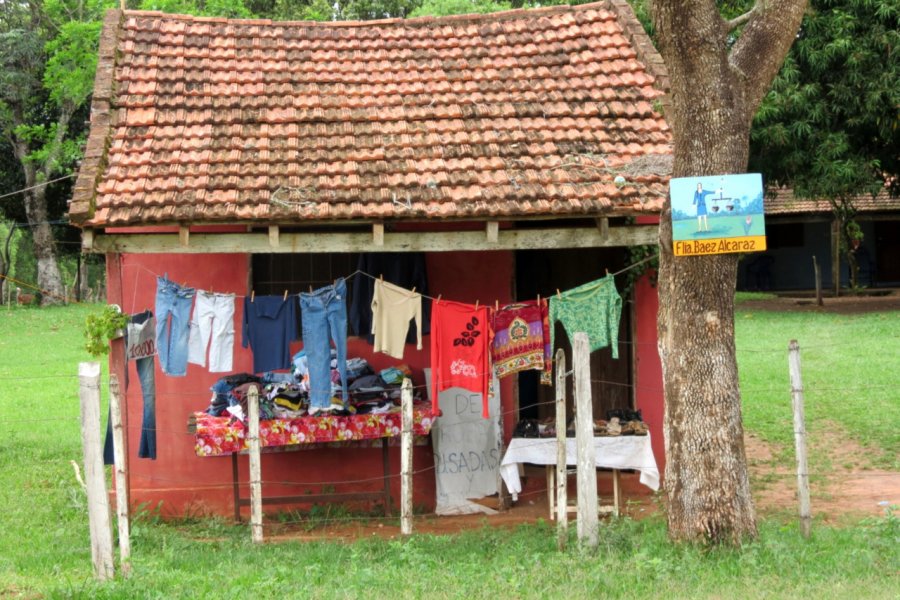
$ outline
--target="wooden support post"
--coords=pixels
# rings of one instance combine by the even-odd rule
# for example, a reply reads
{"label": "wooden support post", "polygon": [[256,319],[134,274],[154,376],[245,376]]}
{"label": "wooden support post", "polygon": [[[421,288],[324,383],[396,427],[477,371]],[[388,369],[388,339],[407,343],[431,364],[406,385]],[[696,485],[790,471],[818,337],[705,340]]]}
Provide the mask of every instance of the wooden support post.
{"label": "wooden support post", "polygon": [[401,432],[401,497],[400,501],[401,517],[401,535],[412,535],[413,525],[413,394],[412,383],[409,378],[404,378],[401,390],[402,425]]}
{"label": "wooden support post", "polygon": [[823,306],[823,302],[821,286],[821,274],[819,266],[815,255],[813,255],[814,276],[816,295],[816,301],[818,306]]}
{"label": "wooden support post", "polygon": [[595,549],[598,545],[598,501],[596,463],[593,429],[593,413],[590,376],[590,353],[588,335],[582,331],[574,334],[573,347],[576,437],[577,457],[577,531],[580,542],[589,549]]}
{"label": "wooden support post", "polygon": [[373,245],[378,246],[384,246],[384,223],[374,223],[372,227],[373,229]]}
{"label": "wooden support post", "polygon": [[114,574],[110,512],[106,487],[100,432],[100,364],[95,362],[81,362],[79,366],[79,373],[82,441],[83,445],[84,473],[87,490],[88,513],[91,543],[91,551],[95,577],[102,581],[112,578]]}
{"label": "wooden support post", "polygon": [[609,238],[609,220],[607,217],[604,217],[596,219],[596,224],[602,238]]}
{"label": "wooden support post", "polygon": [[566,427],[566,364],[564,351],[561,347],[556,353],[555,364],[556,371],[555,382],[556,387],[555,396],[557,454],[556,459],[556,489],[547,491],[556,496],[557,544],[559,550],[565,550],[567,539],[567,455],[566,446],[567,442]]}
{"label": "wooden support post", "polygon": [[831,244],[832,266],[832,284],[835,298],[839,297],[840,293],[840,223],[837,218],[833,218],[831,230]]}
{"label": "wooden support post", "polygon": [[259,406],[258,387],[254,385],[248,389],[248,429],[250,492],[251,506],[251,538],[254,543],[261,543],[263,539],[262,516],[261,474],[260,455],[259,422]]}
{"label": "wooden support post", "polygon": [[797,472],[800,522],[802,535],[808,538],[811,530],[811,512],[807,458],[803,390],[800,361],[800,354],[799,343],[795,340],[791,340],[789,346],[789,367],[792,392],[792,402],[795,438],[795,446],[797,462]]}
{"label": "wooden support post", "polygon": [[120,555],[120,568],[123,576],[127,577],[131,574],[130,553],[130,522],[127,471],[127,454],[125,444],[125,437],[122,419],[122,399],[117,375],[111,373],[109,385],[110,416],[113,438],[114,460],[114,470],[118,535]]}
{"label": "wooden support post", "polygon": [[94,238],[94,231],[91,229],[83,229],[82,232],[82,242],[81,247],[84,252],[91,252],[93,248]]}
{"label": "wooden support post", "polygon": [[495,221],[487,221],[486,224],[486,238],[487,242],[492,243],[497,243],[499,239],[499,222]]}
{"label": "wooden support post", "polygon": [[268,228],[269,243],[271,247],[276,248],[280,245],[280,227],[277,225],[270,225]]}
{"label": "wooden support post", "polygon": [[180,246],[184,247],[188,247],[190,244],[190,230],[189,226],[179,226],[179,240]]}

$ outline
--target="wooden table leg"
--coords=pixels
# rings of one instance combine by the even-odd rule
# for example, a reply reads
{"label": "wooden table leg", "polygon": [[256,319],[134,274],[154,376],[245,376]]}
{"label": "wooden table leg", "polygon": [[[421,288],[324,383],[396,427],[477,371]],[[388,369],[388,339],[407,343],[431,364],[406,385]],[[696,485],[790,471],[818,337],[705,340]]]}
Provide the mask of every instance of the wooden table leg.
{"label": "wooden table leg", "polygon": [[619,517],[620,505],[620,471],[617,469],[613,469],[613,513],[615,517]]}

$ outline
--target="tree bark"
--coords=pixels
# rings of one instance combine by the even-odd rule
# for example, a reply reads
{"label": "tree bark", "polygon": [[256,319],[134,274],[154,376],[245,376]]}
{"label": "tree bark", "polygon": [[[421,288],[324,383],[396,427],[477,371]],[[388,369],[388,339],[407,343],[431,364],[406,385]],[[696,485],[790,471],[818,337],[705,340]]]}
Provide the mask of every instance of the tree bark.
{"label": "tree bark", "polygon": [[[757,534],[743,439],[740,393],[734,341],[734,300],[738,255],[674,257],[670,207],[668,201],[661,217],[659,236],[660,249],[658,333],[666,402],[664,424],[667,465],[665,479],[669,535],[675,540],[738,543]],[[745,173],[748,158],[750,125],[757,106],[778,70],[799,26],[805,2],[797,0],[769,0],[756,6],[736,42],[712,0],[657,0],[652,7],[660,50],[670,78],[670,102],[667,117],[672,128],[674,144],[673,177]]]}

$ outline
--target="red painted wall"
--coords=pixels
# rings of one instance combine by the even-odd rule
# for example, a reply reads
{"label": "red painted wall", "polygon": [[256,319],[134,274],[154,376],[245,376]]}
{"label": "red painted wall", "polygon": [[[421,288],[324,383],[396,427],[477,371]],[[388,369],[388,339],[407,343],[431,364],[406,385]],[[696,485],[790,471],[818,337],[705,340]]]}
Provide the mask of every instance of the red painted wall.
{"label": "red painted wall", "polygon": [[[163,375],[157,362],[156,374],[157,460],[137,458],[142,410],[140,387],[133,365],[129,365],[131,384],[126,393],[126,421],[131,505],[146,503],[154,507],[161,502],[163,515],[204,514],[232,515],[231,457],[196,457],[193,435],[187,432],[187,416],[208,406],[211,386],[222,374],[209,374],[205,368],[189,364],[186,378]],[[252,371],[252,353],[240,346],[240,337],[243,295],[247,294],[249,257],[232,254],[198,255],[146,254],[111,256],[107,260],[108,301],[122,305],[124,312],[132,313],[154,308],[157,275],[168,274],[169,279],[199,289],[236,293],[234,372]],[[324,448],[298,452],[262,454],[262,474],[265,495],[317,493],[324,487],[339,491],[376,491],[382,488],[380,448]],[[510,301],[513,270],[512,251],[469,253],[463,252],[430,254],[427,259],[430,293],[457,301],[490,303]],[[416,471],[414,503],[434,508],[435,488],[431,447],[416,447],[413,465]],[[376,370],[401,362],[382,354],[373,354],[366,340],[350,338],[347,356],[363,356]],[[430,365],[429,341],[426,335],[421,352],[408,345],[403,362],[413,367],[415,384],[425,384],[422,369]],[[508,438],[515,420],[512,380],[501,382],[501,401],[505,416],[504,427]],[[110,360],[110,372],[124,376],[120,347],[114,347]],[[399,448],[390,448],[392,474],[399,474]],[[239,457],[241,482],[248,481],[246,455]],[[391,479],[395,506],[399,493],[399,477]],[[248,496],[247,485],[242,485],[242,496]],[[274,506],[272,511],[291,508]]]}

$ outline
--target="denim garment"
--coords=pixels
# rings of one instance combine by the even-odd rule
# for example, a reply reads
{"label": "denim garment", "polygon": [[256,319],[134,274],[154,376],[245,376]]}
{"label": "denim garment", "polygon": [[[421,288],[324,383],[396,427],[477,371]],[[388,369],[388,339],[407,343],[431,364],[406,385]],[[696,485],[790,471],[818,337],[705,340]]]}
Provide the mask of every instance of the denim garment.
{"label": "denim garment", "polygon": [[[155,459],[157,455],[156,448],[155,381],[155,366],[154,355],[144,357],[134,360],[142,393],[143,407],[141,432],[137,457]],[[132,316],[127,327],[128,339],[140,337],[142,327],[153,326],[153,313],[149,310]],[[114,461],[113,445],[111,423],[111,418],[108,425],[104,447],[104,464],[113,465]],[[125,380],[125,392],[129,386],[128,369],[126,361]]]}
{"label": "denim garment", "polygon": [[182,287],[164,277],[158,277],[155,310],[157,319],[156,340],[162,371],[169,376],[185,376],[187,369],[188,347],[190,324],[190,312],[195,292],[193,288]]}
{"label": "denim garment", "polygon": [[310,407],[329,408],[331,404],[331,341],[333,341],[337,352],[337,362],[341,383],[342,399],[346,407],[348,399],[346,366],[347,338],[346,284],[343,278],[339,278],[334,285],[327,286],[310,293],[300,293],[300,299],[304,349],[308,361],[310,384]]}
{"label": "denim garment", "polygon": [[282,383],[296,383],[293,373],[286,373],[269,371],[262,374],[261,381],[263,384]]}

